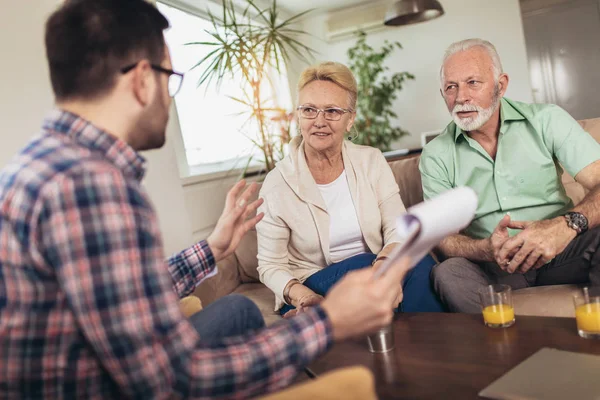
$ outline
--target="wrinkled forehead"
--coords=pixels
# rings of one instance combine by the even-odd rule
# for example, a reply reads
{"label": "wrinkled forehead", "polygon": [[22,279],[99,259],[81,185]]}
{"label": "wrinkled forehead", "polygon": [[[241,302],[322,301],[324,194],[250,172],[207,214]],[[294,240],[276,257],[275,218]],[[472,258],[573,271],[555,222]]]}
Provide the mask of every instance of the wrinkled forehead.
{"label": "wrinkled forehead", "polygon": [[318,107],[328,107],[332,106],[345,108],[348,107],[349,101],[349,93],[347,91],[331,81],[323,80],[315,80],[302,88],[299,93],[299,104],[305,104],[309,103]]}
{"label": "wrinkled forehead", "polygon": [[490,55],[484,48],[479,47],[475,47],[470,49],[458,52],[450,56],[444,61],[442,75],[444,82],[462,80],[474,76],[493,76],[493,61]]}

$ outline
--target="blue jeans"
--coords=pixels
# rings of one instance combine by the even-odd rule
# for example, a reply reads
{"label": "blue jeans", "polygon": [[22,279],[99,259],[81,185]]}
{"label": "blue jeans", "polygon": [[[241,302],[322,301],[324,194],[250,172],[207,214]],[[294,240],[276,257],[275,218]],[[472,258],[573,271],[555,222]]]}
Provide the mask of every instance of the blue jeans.
{"label": "blue jeans", "polygon": [[[396,311],[407,312],[445,312],[446,310],[435,293],[430,278],[431,270],[436,264],[434,259],[428,254],[412,269],[407,273],[402,284],[403,290],[403,300]],[[369,253],[363,253],[337,263],[333,264],[310,276],[303,284],[319,295],[325,296],[332,286],[344,276],[347,272],[364,268],[370,266],[377,255]],[[283,315],[290,310],[296,308],[290,305],[284,305],[279,312]]]}
{"label": "blue jeans", "polygon": [[201,337],[202,343],[210,345],[218,344],[223,338],[243,335],[265,327],[263,316],[255,303],[246,297],[238,294],[232,294],[221,298],[209,305],[201,311],[189,317],[190,321]]}

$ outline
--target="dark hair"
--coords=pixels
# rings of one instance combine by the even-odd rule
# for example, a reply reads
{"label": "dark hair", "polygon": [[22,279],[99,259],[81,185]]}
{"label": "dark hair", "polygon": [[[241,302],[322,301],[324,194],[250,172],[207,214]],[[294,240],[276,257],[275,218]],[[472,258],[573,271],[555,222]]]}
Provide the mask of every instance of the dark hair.
{"label": "dark hair", "polygon": [[147,58],[151,63],[160,64],[164,56],[164,44],[163,30],[169,27],[167,19],[152,5],[143,0],[69,0],[50,16],[46,24],[45,42],[52,86],[57,100],[93,98],[104,94],[113,88],[115,80],[121,68]]}

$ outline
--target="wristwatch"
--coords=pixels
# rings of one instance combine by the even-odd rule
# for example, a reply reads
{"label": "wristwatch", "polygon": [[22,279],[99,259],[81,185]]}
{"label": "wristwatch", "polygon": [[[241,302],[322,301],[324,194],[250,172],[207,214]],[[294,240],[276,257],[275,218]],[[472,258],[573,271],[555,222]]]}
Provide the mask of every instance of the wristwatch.
{"label": "wristwatch", "polygon": [[588,230],[588,221],[586,217],[582,214],[578,212],[567,212],[564,216],[566,220],[567,225],[572,229],[576,231],[578,236]]}

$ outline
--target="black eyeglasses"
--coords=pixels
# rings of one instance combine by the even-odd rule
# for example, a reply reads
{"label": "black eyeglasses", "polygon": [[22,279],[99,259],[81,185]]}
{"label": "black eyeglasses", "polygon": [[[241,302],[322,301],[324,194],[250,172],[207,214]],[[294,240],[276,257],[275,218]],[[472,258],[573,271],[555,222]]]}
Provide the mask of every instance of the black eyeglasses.
{"label": "black eyeglasses", "polygon": [[[181,87],[183,81],[184,75],[183,73],[176,72],[170,69],[167,69],[155,64],[150,64],[152,69],[158,72],[164,73],[169,75],[168,80],[168,88],[169,94],[172,98],[178,93]],[[135,68],[139,62],[128,66],[121,69],[121,73],[125,74],[129,72]]]}

